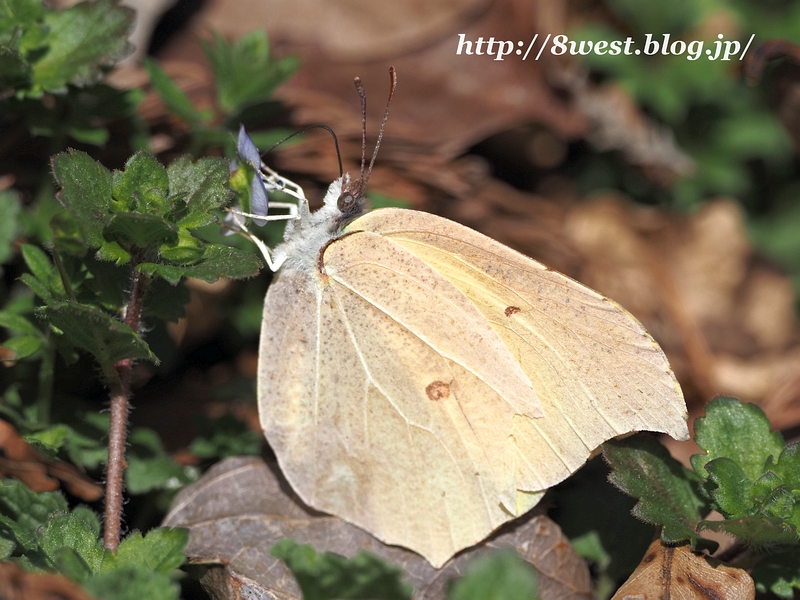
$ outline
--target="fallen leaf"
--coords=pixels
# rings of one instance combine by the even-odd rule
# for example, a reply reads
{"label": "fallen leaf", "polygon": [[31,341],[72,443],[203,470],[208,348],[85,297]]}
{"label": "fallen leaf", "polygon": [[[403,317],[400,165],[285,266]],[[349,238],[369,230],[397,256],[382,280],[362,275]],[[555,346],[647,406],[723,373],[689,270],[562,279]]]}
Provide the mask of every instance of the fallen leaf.
{"label": "fallen leaf", "polygon": [[78,584],[60,575],[33,573],[24,571],[14,563],[6,562],[0,564],[0,597],[4,600],[94,600]]}
{"label": "fallen leaf", "polygon": [[657,539],[648,549],[641,563],[630,577],[617,591],[611,600],[659,600],[663,598],[678,598],[682,600],[706,600],[710,598],[717,600],[752,600],[755,596],[754,582],[748,573],[744,570],[717,564],[712,559],[692,553],[688,546],[669,547]]}
{"label": "fallen leaf", "polygon": [[494,548],[513,548],[538,571],[540,597],[544,600],[588,599],[592,597],[588,569],[556,525],[543,515],[517,521],[502,529],[482,545],[463,551],[438,571],[417,554],[398,547],[385,545],[364,531],[335,517],[318,513],[304,506],[272,469],[260,459],[248,457],[234,457],[215,465],[199,481],[180,491],[162,525],[189,528],[190,540],[185,552],[193,564],[220,565],[206,572],[204,581],[222,593],[261,596],[281,598],[300,598],[300,593],[294,578],[281,562],[270,555],[271,547],[281,539],[289,537],[300,543],[310,544],[319,552],[335,552],[350,557],[363,549],[403,568],[416,591],[415,599],[444,599],[448,581],[460,575],[472,558]]}
{"label": "fallen leaf", "polygon": [[87,502],[94,502],[103,496],[102,487],[92,481],[71,464],[61,461],[52,461],[46,459],[24,440],[10,423],[0,420],[0,477],[16,477],[35,492],[53,491],[58,488],[60,480],[70,493]]}

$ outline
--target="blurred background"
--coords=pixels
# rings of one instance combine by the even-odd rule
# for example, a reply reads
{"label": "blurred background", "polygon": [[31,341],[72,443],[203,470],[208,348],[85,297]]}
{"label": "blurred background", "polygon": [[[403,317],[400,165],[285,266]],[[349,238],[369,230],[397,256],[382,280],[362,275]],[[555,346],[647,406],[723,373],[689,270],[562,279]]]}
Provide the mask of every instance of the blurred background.
{"label": "blurred background", "polygon": [[[266,102],[253,103],[235,114],[253,134],[293,131],[320,123],[336,131],[346,171],[357,169],[361,154],[361,113],[352,78],[361,77],[368,97],[368,154],[374,145],[389,88],[388,67],[395,66],[399,84],[369,189],[376,205],[397,204],[442,215],[478,230],[604,293],[635,314],[663,347],[683,387],[692,417],[720,393],[762,406],[775,427],[791,438],[800,426],[800,338],[797,325],[797,291],[800,287],[800,61],[800,4],[789,0],[673,0],[659,3],[628,0],[450,0],[446,2],[282,0],[127,1],[137,11],[136,52],[108,76],[109,86],[138,93],[130,111],[137,128],[95,115],[111,134],[103,140],[74,137],[59,142],[86,150],[109,168],[121,168],[134,149],[147,148],[165,164],[181,154],[199,151],[189,123],[176,114],[151,87],[141,60],[149,54],[188,96],[197,111],[213,111],[219,100],[204,42],[239,40],[254,30],[267,31],[273,58],[296,57],[299,68]],[[171,459],[184,467],[232,454],[261,451],[255,403],[257,348],[263,298],[271,276],[264,272],[250,281],[186,282],[191,299],[185,316],[167,325],[148,323],[148,339],[162,365],[138,364],[132,424],[157,431]],[[632,40],[640,48],[647,38],[705,42],[707,48],[721,36],[744,44],[755,35],[744,60],[689,60],[684,56],[542,54],[540,60],[457,54],[458,38],[524,41],[565,34],[572,40]],[[0,143],[1,187],[15,186],[26,209],[52,215],[53,199],[30,183],[53,152],[52,143],[13,122]],[[274,169],[302,184],[314,207],[338,172],[336,151],[329,134],[315,129],[264,156]],[[74,366],[56,366],[54,420],[65,419],[79,409],[98,410],[108,399],[89,358]],[[132,447],[172,476],[163,448],[142,435]],[[12,252],[4,272],[5,297],[11,297],[23,262]],[[24,363],[3,370],[3,387],[24,379]],[[206,153],[222,155],[224,143],[202,145]],[[240,70],[256,74],[261,65],[243,62]],[[269,230],[266,237],[276,243],[281,232]],[[684,458],[696,450],[672,448]],[[162,293],[185,293],[183,284]],[[35,222],[25,235],[36,240]]]}

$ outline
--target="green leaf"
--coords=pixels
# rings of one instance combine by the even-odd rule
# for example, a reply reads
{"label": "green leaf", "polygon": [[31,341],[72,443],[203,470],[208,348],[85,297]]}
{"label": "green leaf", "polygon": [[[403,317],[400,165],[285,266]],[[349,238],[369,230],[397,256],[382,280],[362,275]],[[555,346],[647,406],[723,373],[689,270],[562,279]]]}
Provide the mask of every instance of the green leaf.
{"label": "green leaf", "polygon": [[299,61],[293,57],[276,61],[270,57],[268,39],[263,30],[256,29],[232,44],[228,44],[220,35],[215,34],[214,45],[203,42],[203,47],[213,70],[217,87],[217,96],[219,105],[227,116],[239,111],[247,105],[266,100],[273,90],[289,78],[299,67]]}
{"label": "green leaf", "polygon": [[54,286],[57,275],[51,260],[44,251],[36,246],[29,244],[22,244],[21,247],[22,254],[28,268],[35,277],[50,289],[51,293],[59,294],[63,294],[63,285],[57,291]]}
{"label": "green leaf", "polygon": [[800,540],[800,536],[794,527],[783,521],[762,516],[749,516],[736,519],[729,519],[721,521],[702,520],[698,526],[698,530],[709,530],[727,533],[741,538],[751,544],[758,546],[768,546],[776,544],[796,544]]}
{"label": "green leaf", "polygon": [[0,311],[0,326],[15,333],[33,336],[44,337],[43,333],[29,320],[25,317],[21,315],[12,313],[8,311]]}
{"label": "green leaf", "polygon": [[759,408],[752,404],[743,404],[736,399],[719,397],[713,400],[706,406],[706,416],[695,420],[695,441],[707,454],[691,456],[691,463],[696,473],[702,477],[707,477],[704,465],[715,458],[726,457],[733,460],[739,465],[750,480],[754,481],[763,474],[766,461],[771,456],[778,457],[785,447],[779,432],[771,433],[769,420]]}
{"label": "green leaf", "polygon": [[129,437],[129,443],[130,447],[127,455],[128,467],[125,472],[126,488],[130,494],[140,494],[159,489],[177,489],[192,481],[193,477],[182,467],[173,461],[165,451],[156,432],[147,428],[135,428]]}
{"label": "green leaf", "polygon": [[120,6],[113,0],[98,0],[94,2],[83,2],[62,11],[48,11],[45,15],[45,23],[49,30],[46,39],[46,52],[33,66],[34,92],[41,91],[59,92],[64,91],[68,83],[79,87],[95,83],[101,79],[105,68],[128,55],[133,49],[126,39],[134,24],[134,10]]}
{"label": "green leaf", "polygon": [[186,214],[178,220],[180,227],[193,230],[217,221],[212,211],[225,206],[230,199],[231,193],[228,188],[229,166],[227,160],[216,158],[203,158],[192,163],[189,157],[180,157],[171,163],[168,168],[170,191],[170,197],[180,197],[185,204]]}
{"label": "green leaf", "polygon": [[738,463],[726,457],[721,457],[708,462],[705,466],[710,480],[717,486],[711,490],[710,494],[716,503],[716,508],[726,517],[736,517],[749,514],[753,504],[753,483],[744,472]]}
{"label": "green leaf", "polygon": [[123,323],[96,309],[83,305],[71,303],[55,303],[38,309],[37,313],[44,317],[50,324],[62,332],[64,340],[68,344],[82,349],[93,355],[109,377],[114,363],[127,358],[147,360],[157,364],[158,360],[141,337],[129,327]]}
{"label": "green leaf", "polygon": [[[608,481],[609,469],[600,456],[590,461],[575,474],[549,492],[543,501],[544,505],[555,505],[549,514],[559,525],[564,533],[581,556],[595,563],[593,567],[598,574],[598,588],[602,586],[612,593],[616,588],[615,582],[629,576],[640,562],[652,540],[655,532],[654,527],[635,518],[630,514],[636,502],[618,489]],[[598,589],[598,597],[609,597],[600,593]]]}
{"label": "green leaf", "polygon": [[770,591],[780,597],[788,599],[793,598],[795,594],[794,590],[800,590],[800,549],[795,548],[765,556],[759,564],[752,569],[751,575],[755,582],[757,590],[762,593]]}
{"label": "green leaf", "polygon": [[684,467],[669,455],[668,451],[653,438],[639,435],[619,441],[613,440],[603,444],[603,456],[614,470],[608,479],[621,490],[639,500],[632,512],[636,516],[649,523],[662,526],[662,540],[667,543],[677,543],[690,540],[694,546],[708,546],[709,542],[701,538],[695,531],[695,527],[701,516],[700,511],[705,509],[705,504],[694,489],[699,482],[696,475]]}
{"label": "green leaf", "polygon": [[142,263],[137,267],[140,271],[149,275],[157,275],[172,283],[177,283],[182,277],[192,277],[212,282],[221,277],[236,279],[253,277],[259,272],[261,265],[257,258],[252,253],[231,247],[218,245],[209,245],[202,260],[193,265],[187,266],[162,265],[154,263]]}
{"label": "green leaf", "polygon": [[104,231],[104,237],[110,240],[115,241],[123,248],[130,248],[134,247],[143,248],[169,243],[173,244],[178,242],[178,232],[176,227],[160,216],[148,214],[142,214],[131,212],[119,212],[113,216]]}
{"label": "green leaf", "polygon": [[93,573],[98,572],[104,556],[104,549],[98,539],[95,531],[82,520],[71,514],[64,512],[51,516],[43,530],[37,532],[41,549],[56,563],[58,551],[64,548],[69,548],[77,552]]}
{"label": "green leaf", "polygon": [[38,279],[29,273],[24,273],[20,276],[20,280],[24,283],[38,296],[47,302],[50,302],[56,300],[48,287]]}
{"label": "green leaf", "polygon": [[536,573],[530,564],[526,562],[512,549],[504,549],[476,559],[468,564],[465,574],[451,585],[448,595],[448,600],[531,600],[539,598]]}
{"label": "green leaf", "polygon": [[24,335],[14,337],[7,340],[3,343],[3,346],[14,353],[15,359],[20,360],[31,356],[40,350],[44,344],[42,335],[36,336],[30,336]]}
{"label": "green leaf", "polygon": [[164,216],[168,207],[166,199],[168,194],[170,182],[167,171],[153,156],[146,152],[140,151],[130,157],[126,163],[124,171],[116,171],[113,175],[113,196],[116,202],[120,203],[121,210]]}
{"label": "green leaf", "polygon": [[103,166],[96,162],[86,153],[74,150],[69,150],[52,158],[52,167],[57,183],[62,188],[59,198],[66,208],[71,211],[76,222],[83,232],[86,241],[91,247],[98,248],[104,244],[102,233],[110,214],[112,197],[112,175]]}
{"label": "green leaf", "polygon": [[157,528],[150,531],[144,537],[138,532],[134,532],[122,541],[116,554],[108,553],[100,569],[101,573],[132,567],[138,568],[166,575],[170,574],[184,563],[186,558],[183,551],[189,539],[188,529]]}
{"label": "green leaf", "polygon": [[53,492],[35,493],[18,480],[0,480],[0,514],[4,515],[18,523],[29,532],[35,533],[39,527],[47,524],[50,514],[60,511],[65,512],[68,507],[65,499],[61,494]]}
{"label": "green leaf", "polygon": [[77,550],[69,547],[59,547],[52,553],[52,559],[58,572],[78,583],[82,583],[92,575],[92,571]]}
{"label": "green leaf", "polygon": [[131,254],[127,251],[116,241],[109,241],[102,244],[96,255],[98,260],[110,262],[114,262],[116,266],[121,266],[127,264],[131,258]]}
{"label": "green leaf", "polygon": [[258,455],[262,449],[263,436],[253,431],[243,422],[230,413],[226,413],[222,417],[215,419],[200,416],[197,423],[198,434],[188,448],[189,452],[201,458],[208,459],[213,458],[218,460],[232,456],[251,455]]}
{"label": "green leaf", "polygon": [[144,59],[143,65],[149,76],[151,84],[158,94],[166,106],[168,110],[186,121],[193,127],[197,127],[202,121],[200,114],[196,111],[187,95],[182,91],[172,78],[170,78],[157,62],[151,59]]}
{"label": "green leaf", "polygon": [[44,14],[44,8],[41,0],[4,0],[0,5],[0,43],[8,43],[10,34],[14,32],[16,28],[22,28],[42,19]]}
{"label": "green leaf", "polygon": [[162,245],[159,249],[159,254],[163,260],[182,265],[188,265],[196,262],[202,258],[206,250],[206,244],[200,239],[195,237],[186,230],[181,229],[175,242]]}
{"label": "green leaf", "polygon": [[386,564],[381,558],[367,552],[361,552],[351,559],[331,552],[319,554],[309,545],[301,545],[290,539],[284,539],[272,546],[271,555],[282,560],[293,573],[303,593],[304,600],[350,599],[379,598],[386,600],[406,600],[412,597],[413,589],[411,585],[402,581],[403,571],[398,567]]}
{"label": "green leaf", "polygon": [[[10,190],[0,191],[0,265],[9,260],[14,252],[13,244],[19,233],[20,226],[19,219],[21,211],[21,205],[17,194]],[[0,49],[0,73],[3,73],[2,60],[2,49]],[[3,87],[1,78],[0,80],[0,90]]]}
{"label": "green leaf", "polygon": [[75,421],[69,426],[69,433],[64,442],[64,448],[71,462],[88,469],[95,469],[101,464],[106,462],[108,450],[104,441],[108,434],[110,419],[108,413],[89,412],[77,416]]}
{"label": "green leaf", "polygon": [[146,599],[169,600],[178,600],[180,591],[178,585],[172,582],[168,576],[143,569],[132,567],[126,567],[117,570],[96,574],[91,577],[83,583],[84,589],[90,594],[103,600],[141,600]]}

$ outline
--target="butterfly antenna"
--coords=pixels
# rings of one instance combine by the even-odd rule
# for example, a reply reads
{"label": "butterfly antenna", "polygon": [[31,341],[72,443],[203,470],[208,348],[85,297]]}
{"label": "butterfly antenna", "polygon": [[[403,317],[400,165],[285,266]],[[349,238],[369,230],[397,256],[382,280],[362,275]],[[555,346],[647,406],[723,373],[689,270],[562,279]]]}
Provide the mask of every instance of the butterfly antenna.
{"label": "butterfly antenna", "polygon": [[[388,119],[389,111],[396,88],[397,80],[396,71],[394,67],[390,66],[389,70],[390,80],[390,88],[386,106],[375,148],[369,166],[364,183],[365,186],[371,174],[372,169],[378,153],[384,133],[386,124]],[[363,158],[362,161],[362,179],[363,177]]]}
{"label": "butterfly antenna", "polygon": [[281,144],[294,137],[315,128],[320,128],[329,132],[334,140],[339,169],[340,178],[343,174],[343,167],[340,149],[337,136],[331,128],[325,125],[318,124],[316,125],[312,125],[291,134],[285,137],[276,143],[266,151],[262,155],[270,152]]}
{"label": "butterfly antenna", "polygon": [[359,191],[363,191],[365,184],[366,143],[366,121],[367,115],[366,96],[361,79],[357,76],[354,80],[355,86],[361,100],[362,120],[362,134],[361,157],[361,163],[359,183]]}

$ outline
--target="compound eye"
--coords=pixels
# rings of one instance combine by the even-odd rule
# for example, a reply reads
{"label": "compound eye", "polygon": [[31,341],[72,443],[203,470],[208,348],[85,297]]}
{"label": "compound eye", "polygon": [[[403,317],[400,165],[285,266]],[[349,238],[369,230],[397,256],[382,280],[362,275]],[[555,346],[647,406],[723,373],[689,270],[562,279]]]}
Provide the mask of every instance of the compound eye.
{"label": "compound eye", "polygon": [[337,206],[340,211],[344,213],[350,212],[356,204],[356,200],[354,195],[349,192],[343,192],[339,197],[337,202]]}

